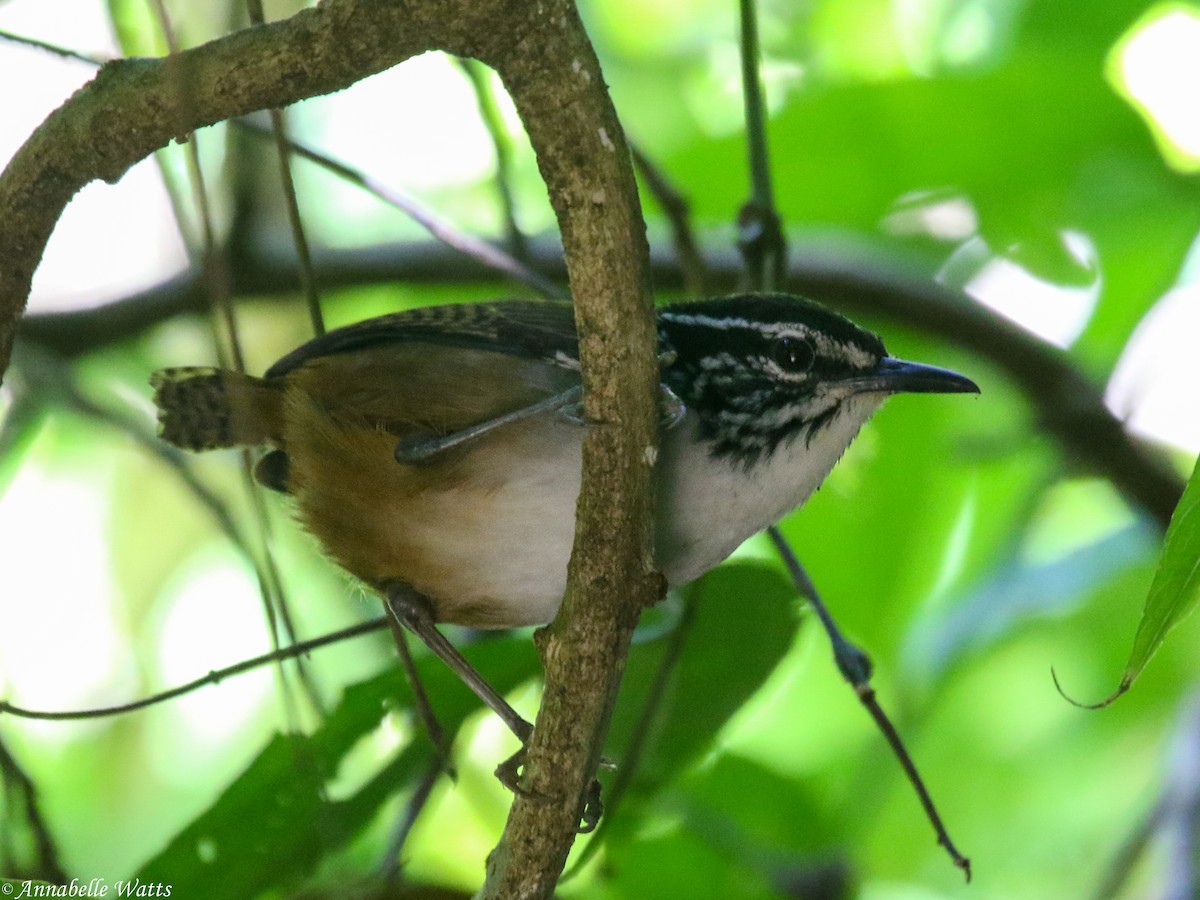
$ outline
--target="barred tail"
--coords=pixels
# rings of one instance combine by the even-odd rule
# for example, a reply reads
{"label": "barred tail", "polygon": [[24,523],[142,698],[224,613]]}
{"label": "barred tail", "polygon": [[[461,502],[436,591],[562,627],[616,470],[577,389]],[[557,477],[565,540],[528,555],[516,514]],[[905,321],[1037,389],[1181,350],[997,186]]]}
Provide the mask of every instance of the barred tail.
{"label": "barred tail", "polygon": [[282,388],[258,378],[221,369],[201,367],[163,369],[153,374],[149,382],[155,390],[154,401],[158,408],[159,434],[165,441],[185,449],[198,450],[277,443],[282,440]]}

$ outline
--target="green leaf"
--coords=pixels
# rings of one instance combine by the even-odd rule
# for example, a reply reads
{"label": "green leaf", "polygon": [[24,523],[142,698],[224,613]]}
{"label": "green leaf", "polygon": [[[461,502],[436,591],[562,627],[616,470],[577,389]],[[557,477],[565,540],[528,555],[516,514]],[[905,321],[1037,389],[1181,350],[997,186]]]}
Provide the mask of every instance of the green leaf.
{"label": "green leaf", "polygon": [[717,569],[687,589],[687,602],[693,606],[689,625],[675,671],[667,684],[641,760],[627,760],[624,754],[634,739],[641,711],[650,700],[664,646],[671,638],[635,646],[631,652],[608,744],[621,764],[637,765],[633,788],[644,796],[666,783],[710,747],[719,730],[764,683],[791,646],[798,624],[795,591],[777,570],[761,563],[738,563]]}
{"label": "green leaf", "polygon": [[1127,689],[1138,676],[1165,638],[1168,632],[1192,612],[1200,598],[1200,458],[1169,524],[1159,565],[1150,589],[1131,653],[1118,694]]}
{"label": "green leaf", "polygon": [[[391,670],[348,688],[325,724],[311,735],[276,735],[236,781],[210,807],[172,839],[168,846],[137,873],[140,881],[170,883],[180,896],[215,897],[254,896],[267,889],[297,884],[331,852],[343,846],[366,826],[388,798],[412,785],[432,762],[432,745],[419,730],[416,740],[379,769],[357,792],[343,800],[329,801],[326,790],[356,742],[376,728],[388,710],[411,706],[411,690],[398,670]],[[521,635],[508,639],[491,640],[472,647],[469,656],[484,677],[503,694],[540,671],[532,643]],[[448,737],[480,703],[439,659],[427,657],[420,661],[421,676]]]}

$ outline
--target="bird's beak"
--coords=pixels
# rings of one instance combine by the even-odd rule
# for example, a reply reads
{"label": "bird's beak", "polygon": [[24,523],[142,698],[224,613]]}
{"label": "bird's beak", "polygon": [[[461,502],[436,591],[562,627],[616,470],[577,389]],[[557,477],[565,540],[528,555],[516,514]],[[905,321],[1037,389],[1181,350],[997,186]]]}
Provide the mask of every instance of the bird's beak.
{"label": "bird's beak", "polygon": [[979,393],[980,389],[973,381],[953,371],[924,364],[904,361],[890,357],[883,357],[872,372],[850,378],[841,383],[856,393],[877,392],[894,393],[909,392],[918,393]]}

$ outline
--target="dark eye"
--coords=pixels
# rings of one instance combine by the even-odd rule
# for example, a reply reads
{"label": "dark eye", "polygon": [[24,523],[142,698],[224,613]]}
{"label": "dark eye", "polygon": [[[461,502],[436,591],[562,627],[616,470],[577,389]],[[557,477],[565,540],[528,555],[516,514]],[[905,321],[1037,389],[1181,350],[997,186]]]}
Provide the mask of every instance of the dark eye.
{"label": "dark eye", "polygon": [[772,357],[775,363],[786,372],[793,373],[802,373],[808,371],[813,365],[815,358],[815,351],[811,343],[807,339],[791,336],[777,338],[772,348]]}

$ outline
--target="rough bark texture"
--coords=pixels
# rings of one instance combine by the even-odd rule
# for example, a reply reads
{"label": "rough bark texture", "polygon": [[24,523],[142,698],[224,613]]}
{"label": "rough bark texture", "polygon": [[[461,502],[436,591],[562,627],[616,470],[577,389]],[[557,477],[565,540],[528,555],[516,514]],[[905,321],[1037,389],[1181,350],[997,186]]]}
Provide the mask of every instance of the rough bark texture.
{"label": "rough bark texture", "polygon": [[0,177],[0,376],[6,367],[34,270],[62,210],[76,192],[95,178],[115,181],[132,165],[181,134],[218,121],[337,90],[426,50],[439,49],[480,59],[500,72],[526,124],[561,227],[580,330],[586,414],[593,423],[584,444],[584,476],[568,593],[558,620],[541,637],[547,686],[523,774],[527,794],[517,795],[501,844],[490,858],[486,897],[550,896],[569,850],[598,757],[638,611],[658,598],[659,580],[652,575],[649,553],[651,468],[655,452],[656,369],[645,235],[626,146],[593,52],[571,0],[428,0],[406,3],[383,0],[330,0],[272,25],[254,27],[180,54],[171,60],[124,60],[109,64],[38,129]]}

